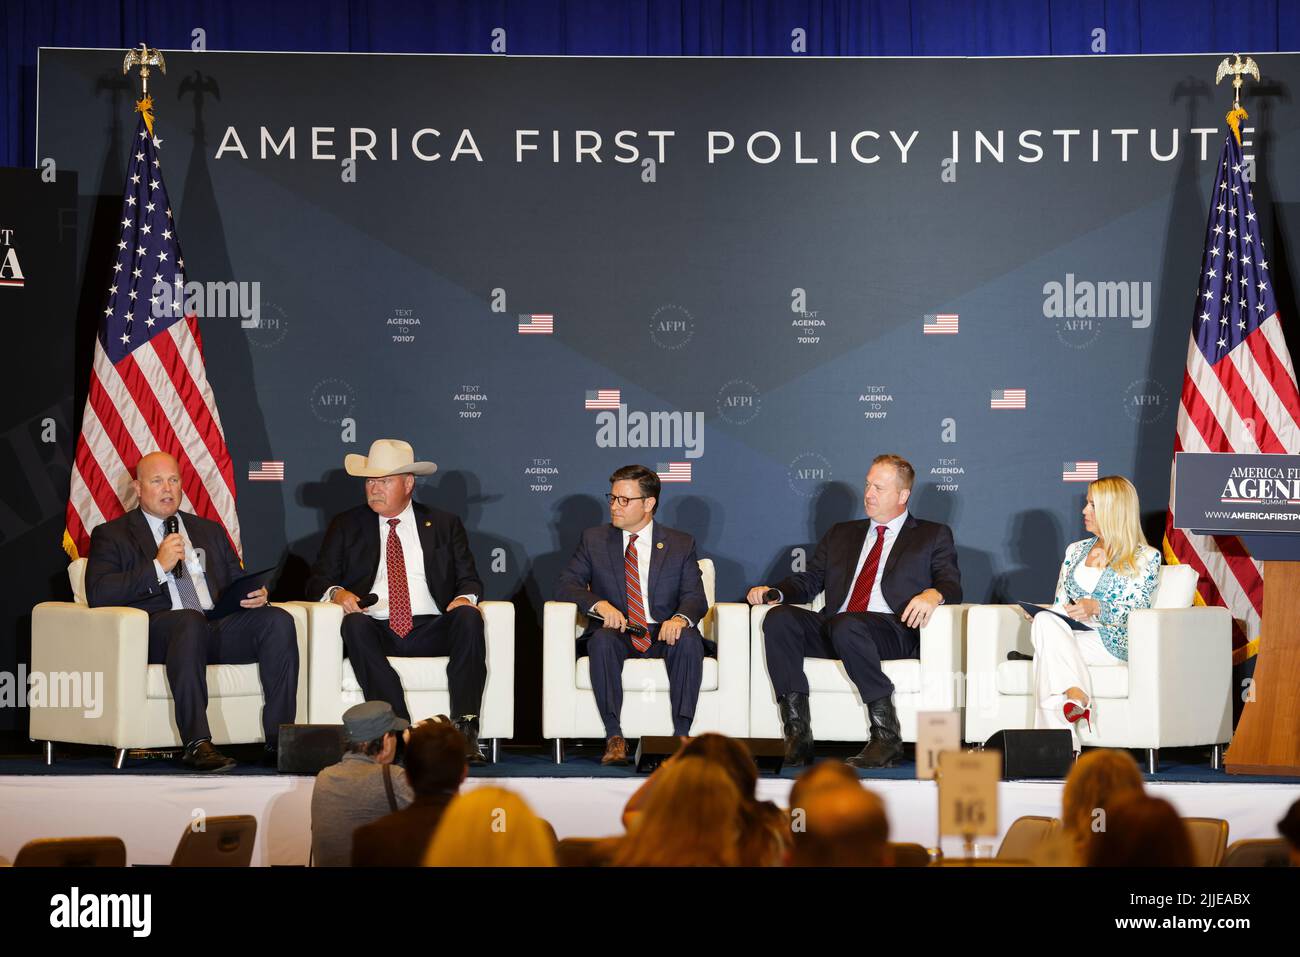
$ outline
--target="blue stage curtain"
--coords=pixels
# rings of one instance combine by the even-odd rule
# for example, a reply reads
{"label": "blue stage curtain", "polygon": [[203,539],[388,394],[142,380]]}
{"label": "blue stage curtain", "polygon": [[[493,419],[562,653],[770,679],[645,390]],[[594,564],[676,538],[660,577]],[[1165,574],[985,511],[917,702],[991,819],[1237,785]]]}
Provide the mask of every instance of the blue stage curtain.
{"label": "blue stage curtain", "polygon": [[492,53],[494,30],[503,30],[507,53],[541,55],[792,56],[795,30],[803,30],[805,56],[1001,56],[1091,54],[1100,40],[1109,54],[1220,52],[1264,53],[1300,49],[1300,4],[1293,0],[436,0],[5,0],[0,18],[4,115],[0,128],[0,163],[10,166],[34,165],[37,49],[42,46],[127,48],[144,40],[161,49],[191,48],[194,30],[203,29],[208,50]]}

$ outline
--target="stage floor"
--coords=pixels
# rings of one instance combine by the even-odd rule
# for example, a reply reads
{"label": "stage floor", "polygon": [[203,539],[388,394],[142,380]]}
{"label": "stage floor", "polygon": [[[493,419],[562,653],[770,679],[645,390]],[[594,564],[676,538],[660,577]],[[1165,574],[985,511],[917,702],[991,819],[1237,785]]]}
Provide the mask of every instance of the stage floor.
{"label": "stage floor", "polygon": [[[133,760],[121,771],[113,771],[108,750],[91,750],[58,759],[51,769],[34,757],[0,760],[0,859],[10,862],[23,843],[38,836],[117,835],[126,842],[130,864],[167,864],[184,829],[200,816],[253,813],[259,823],[254,865],[305,865],[310,845],[310,801],[314,779],[246,766],[218,776],[182,773],[166,760]],[[501,785],[521,793],[539,814],[549,820],[560,837],[621,834],[620,811],[644,778],[630,768],[601,768],[596,749],[575,749],[560,767],[538,750],[505,750],[499,764],[473,769],[465,787]],[[1187,765],[1165,758],[1163,773],[1147,777],[1149,793],[1167,799],[1185,816],[1222,817],[1230,822],[1229,840],[1277,837],[1276,824],[1300,794],[1300,780],[1237,778],[1190,761]],[[911,764],[881,771],[861,772],[865,784],[880,794],[887,806],[893,840],[936,845],[937,795],[933,782],[915,780]],[[999,839],[1013,820],[1024,815],[1059,816],[1062,785],[1060,780],[1006,781],[999,786]],[[785,806],[794,774],[761,776],[758,796]],[[957,846],[943,843],[945,853],[956,853]]]}

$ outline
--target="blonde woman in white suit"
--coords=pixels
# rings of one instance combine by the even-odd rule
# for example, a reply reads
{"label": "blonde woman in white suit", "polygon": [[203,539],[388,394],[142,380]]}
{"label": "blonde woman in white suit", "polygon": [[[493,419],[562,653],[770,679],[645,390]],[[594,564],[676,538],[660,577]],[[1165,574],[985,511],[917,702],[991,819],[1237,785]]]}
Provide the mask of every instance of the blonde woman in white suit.
{"label": "blonde woman in white suit", "polygon": [[1053,607],[1075,621],[1088,625],[1088,630],[1076,631],[1050,611],[1033,616],[1034,674],[1036,701],[1035,728],[1070,729],[1076,753],[1080,748],[1076,722],[1083,721],[1091,728],[1091,716],[1097,705],[1093,699],[1088,666],[1117,665],[1128,660],[1128,616],[1133,609],[1150,608],[1161,562],[1160,552],[1148,544],[1141,530],[1138,496],[1132,482],[1121,476],[1105,476],[1089,484],[1083,518],[1089,537],[1068,545],[1058,578]]}

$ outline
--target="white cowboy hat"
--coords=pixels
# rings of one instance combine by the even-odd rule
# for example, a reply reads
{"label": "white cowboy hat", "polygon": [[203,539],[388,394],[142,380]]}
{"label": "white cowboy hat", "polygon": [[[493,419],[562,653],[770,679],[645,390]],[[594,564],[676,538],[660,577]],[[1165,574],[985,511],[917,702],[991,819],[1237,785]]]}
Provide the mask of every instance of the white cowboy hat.
{"label": "white cowboy hat", "polygon": [[393,439],[380,439],[371,444],[369,456],[351,454],[345,455],[344,468],[349,475],[360,477],[384,477],[402,474],[429,475],[438,469],[435,463],[415,460],[412,446],[405,441]]}

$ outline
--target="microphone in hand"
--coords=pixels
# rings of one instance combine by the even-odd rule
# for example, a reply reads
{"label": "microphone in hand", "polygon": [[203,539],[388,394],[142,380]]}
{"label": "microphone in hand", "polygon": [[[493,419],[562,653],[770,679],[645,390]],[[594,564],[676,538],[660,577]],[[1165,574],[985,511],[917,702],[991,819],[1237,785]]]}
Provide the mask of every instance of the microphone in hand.
{"label": "microphone in hand", "polygon": [[763,596],[764,602],[768,603],[773,602],[779,602],[781,598],[780,592],[774,588],[768,588]]}
{"label": "microphone in hand", "polygon": [[[168,535],[179,533],[179,520],[174,514],[164,520],[164,534]],[[184,558],[182,557],[170,571],[178,578],[184,577]]]}
{"label": "microphone in hand", "polygon": [[378,599],[378,595],[375,593],[368,593],[365,597],[358,600],[357,603],[357,607],[361,609],[367,608],[377,603]]}

